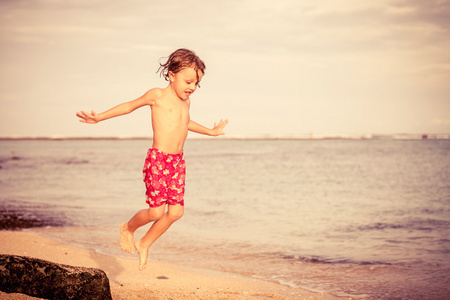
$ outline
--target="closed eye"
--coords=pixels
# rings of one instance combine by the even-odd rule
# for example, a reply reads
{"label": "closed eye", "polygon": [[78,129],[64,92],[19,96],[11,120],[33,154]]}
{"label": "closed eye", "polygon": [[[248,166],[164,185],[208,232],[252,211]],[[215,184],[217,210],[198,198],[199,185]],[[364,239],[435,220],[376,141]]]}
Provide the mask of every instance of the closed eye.
{"label": "closed eye", "polygon": [[[198,82],[197,82],[194,84],[198,87],[200,87],[200,83]],[[190,85],[192,82],[193,81],[186,81],[186,84]]]}

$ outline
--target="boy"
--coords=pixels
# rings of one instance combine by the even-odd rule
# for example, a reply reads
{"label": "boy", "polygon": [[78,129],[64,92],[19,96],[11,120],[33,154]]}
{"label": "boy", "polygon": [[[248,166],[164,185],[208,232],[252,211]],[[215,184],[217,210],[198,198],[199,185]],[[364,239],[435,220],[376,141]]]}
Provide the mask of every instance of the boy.
{"label": "boy", "polygon": [[[142,96],[132,101],[120,104],[98,115],[93,111],[89,113],[82,111],[75,114],[80,118],[80,122],[94,124],[104,120],[129,113],[140,107],[150,105],[151,111],[153,134],[153,147],[148,151],[143,170],[146,187],[146,201],[149,205],[149,209],[140,210],[127,222],[122,224],[120,228],[120,244],[123,251],[133,254],[135,248],[139,254],[139,270],[145,270],[149,247],[177,220],[182,217],[184,210],[185,163],[183,153],[184,144],[189,130],[198,133],[213,136],[224,135],[223,129],[229,121],[222,120],[211,129],[205,127],[190,120],[189,111],[191,101],[190,96],[196,89],[204,75],[205,65],[194,52],[186,49],[178,49],[170,55],[166,63],[160,65],[161,73],[170,84],[165,88],[155,88],[148,91]],[[134,243],[133,235],[136,229],[150,222],[154,222],[148,232],[139,240]],[[166,213],[166,204],[168,208]]]}

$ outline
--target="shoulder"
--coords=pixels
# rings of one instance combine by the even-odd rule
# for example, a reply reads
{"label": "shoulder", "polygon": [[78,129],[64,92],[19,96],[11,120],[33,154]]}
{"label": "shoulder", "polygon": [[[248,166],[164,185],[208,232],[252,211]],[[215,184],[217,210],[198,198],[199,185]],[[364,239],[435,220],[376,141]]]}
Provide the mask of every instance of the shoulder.
{"label": "shoulder", "polygon": [[153,88],[149,90],[146,93],[146,95],[152,96],[158,98],[162,97],[163,95],[163,89],[159,88]]}
{"label": "shoulder", "polygon": [[143,96],[150,105],[154,105],[159,100],[162,98],[163,98],[163,93],[164,95],[163,89],[159,88],[155,88],[148,90]]}

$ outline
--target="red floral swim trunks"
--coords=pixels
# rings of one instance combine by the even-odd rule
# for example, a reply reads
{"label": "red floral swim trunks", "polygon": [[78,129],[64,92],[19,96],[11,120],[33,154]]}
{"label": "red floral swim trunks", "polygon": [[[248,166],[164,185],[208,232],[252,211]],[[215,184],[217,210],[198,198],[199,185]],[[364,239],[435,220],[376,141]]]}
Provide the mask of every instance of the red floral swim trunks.
{"label": "red floral swim trunks", "polygon": [[146,184],[146,202],[152,207],[158,207],[166,203],[172,205],[180,204],[180,205],[184,206],[185,179],[186,175],[185,162],[183,152],[178,154],[169,154],[154,148],[148,150],[143,170],[144,183]]}

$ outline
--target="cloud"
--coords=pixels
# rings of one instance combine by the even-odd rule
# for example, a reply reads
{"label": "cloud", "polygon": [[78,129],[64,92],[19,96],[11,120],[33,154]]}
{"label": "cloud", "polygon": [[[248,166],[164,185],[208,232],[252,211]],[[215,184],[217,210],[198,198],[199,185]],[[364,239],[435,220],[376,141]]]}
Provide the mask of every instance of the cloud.
{"label": "cloud", "polygon": [[392,3],[392,7],[399,9],[404,12],[398,16],[404,21],[408,21],[412,23],[420,23],[434,26],[439,29],[448,32],[450,31],[450,2],[447,0],[430,0],[426,1],[418,0],[394,0]]}
{"label": "cloud", "polygon": [[432,120],[432,124],[437,125],[450,125],[450,119],[443,119],[439,118],[435,118]]}

